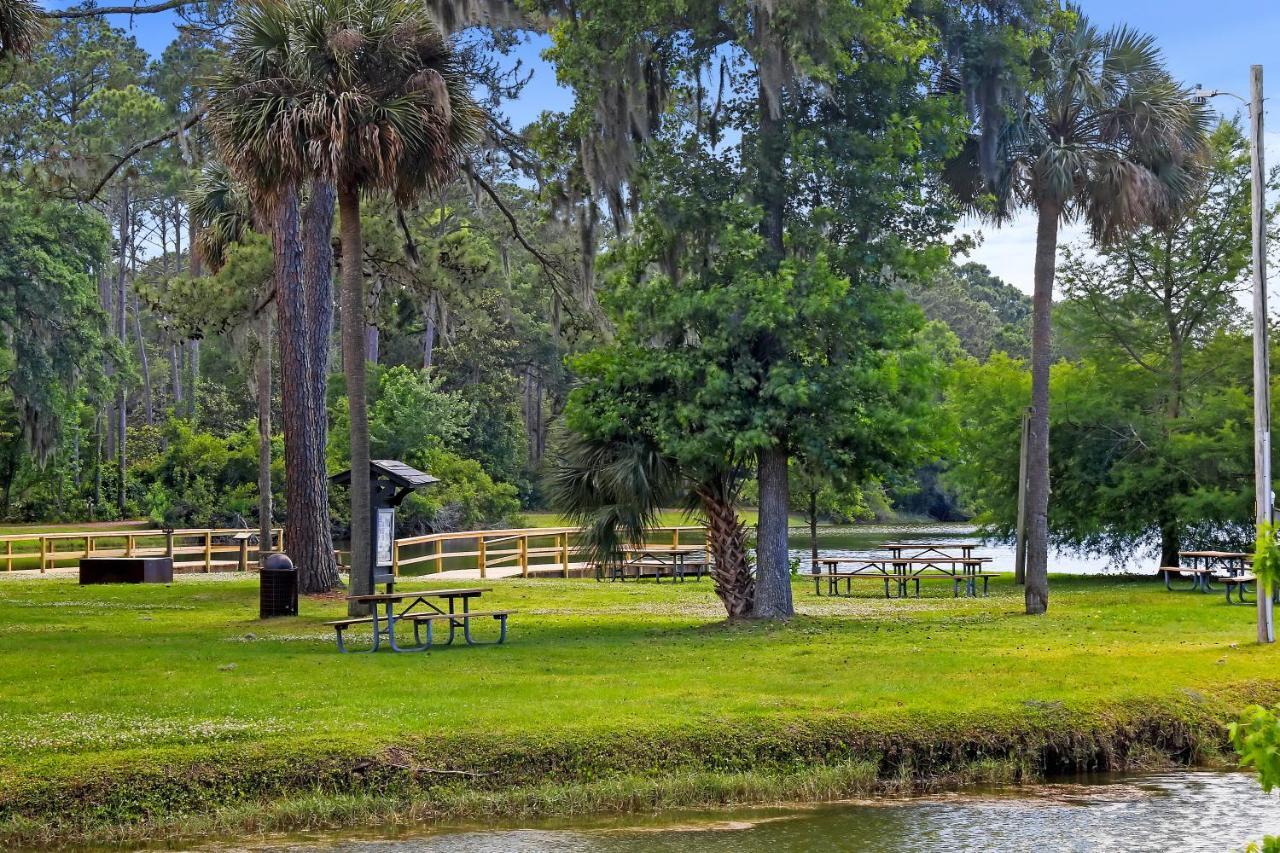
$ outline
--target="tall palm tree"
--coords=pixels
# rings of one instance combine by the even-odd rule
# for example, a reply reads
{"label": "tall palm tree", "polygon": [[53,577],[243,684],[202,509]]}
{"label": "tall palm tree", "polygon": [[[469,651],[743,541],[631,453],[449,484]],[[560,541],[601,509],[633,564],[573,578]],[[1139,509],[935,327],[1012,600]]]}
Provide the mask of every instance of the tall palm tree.
{"label": "tall palm tree", "polygon": [[1063,221],[1084,220],[1096,242],[1109,244],[1144,224],[1160,224],[1172,218],[1192,188],[1204,161],[1209,118],[1206,110],[1192,102],[1188,91],[1173,81],[1152,38],[1123,26],[1102,33],[1074,7],[1071,25],[1050,33],[1049,43],[1032,56],[1029,88],[1000,136],[993,164],[980,165],[977,139],[949,176],[953,185],[984,215],[998,223],[1027,208],[1037,216],[1033,301],[1031,418],[1029,431],[1027,501],[1028,535],[1025,596],[1026,611],[1034,615],[1048,610],[1049,392],[1051,310],[1059,229]]}
{"label": "tall palm tree", "polygon": [[332,313],[330,284],[332,264],[329,246],[333,202],[332,191],[324,182],[311,181],[311,197],[303,214],[301,191],[310,179],[303,152],[308,144],[307,128],[300,115],[308,91],[306,74],[298,75],[299,60],[290,41],[291,8],[281,2],[240,6],[224,70],[214,82],[208,117],[223,163],[249,196],[261,222],[271,233],[275,258],[276,307],[279,319],[280,379],[285,447],[285,479],[289,505],[285,527],[286,549],[297,563],[303,592],[325,592],[341,585],[330,530],[325,454],[327,432],[324,387]]}
{"label": "tall palm tree", "polygon": [[[386,191],[402,205],[449,180],[457,172],[467,147],[479,138],[484,114],[471,98],[455,52],[422,6],[403,0],[284,0],[248,7],[242,12],[227,77],[220,89],[227,95],[211,112],[224,152],[247,163],[249,176],[266,190],[279,190],[308,176],[333,186],[337,192],[342,249],[342,348],[350,417],[352,470],[368,471],[369,449],[365,380],[365,296],[360,195]],[[367,477],[354,476],[351,485],[351,576],[353,593],[367,591],[370,581],[372,511]]]}

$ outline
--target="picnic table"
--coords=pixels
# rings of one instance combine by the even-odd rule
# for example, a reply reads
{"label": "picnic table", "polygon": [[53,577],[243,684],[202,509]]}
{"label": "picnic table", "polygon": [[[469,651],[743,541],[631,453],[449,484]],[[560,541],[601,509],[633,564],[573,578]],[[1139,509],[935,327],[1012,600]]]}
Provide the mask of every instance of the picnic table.
{"label": "picnic table", "polygon": [[[455,641],[457,628],[461,628],[467,645],[482,644],[472,638],[470,628],[471,618],[491,617],[501,623],[498,644],[505,642],[507,630],[507,617],[515,611],[477,611],[471,609],[470,603],[493,589],[489,587],[477,587],[403,592],[395,591],[348,596],[348,600],[371,604],[372,616],[337,620],[325,623],[335,628],[337,645],[340,652],[347,652],[343,636],[345,630],[357,624],[371,624],[373,641],[368,653],[377,652],[385,635],[391,649],[396,652],[424,651],[434,644],[433,626],[437,622],[446,622],[449,632],[445,645],[450,645]],[[413,624],[414,644],[406,647],[397,642],[396,631],[398,624],[406,619]],[[419,628],[426,624],[426,640],[422,639]],[[447,602],[447,610],[439,605],[439,601]]]}
{"label": "picnic table", "polygon": [[[1186,561],[1186,565],[1160,567],[1159,571],[1163,577],[1166,588],[1172,591],[1199,591],[1205,593],[1215,592],[1214,582],[1220,583],[1225,589],[1227,602],[1231,603],[1233,590],[1239,603],[1246,603],[1245,594],[1252,591],[1248,586],[1258,580],[1251,570],[1253,555],[1245,552],[1198,550],[1199,551],[1179,551],[1179,563]],[[1175,575],[1190,578],[1190,586],[1182,590],[1176,590],[1171,582]],[[1280,590],[1276,590],[1276,600],[1280,602]]]}
{"label": "picnic table", "polygon": [[[981,578],[984,596],[988,594],[991,574],[982,572],[982,568],[991,559],[968,556],[920,556],[912,557],[895,556],[887,558],[830,558],[818,560],[827,571],[811,575],[815,583],[815,594],[821,595],[821,580],[827,581],[829,595],[837,595],[840,581],[845,581],[846,593],[851,593],[854,579],[873,579],[883,583],[886,598],[892,598],[891,586],[897,589],[898,597],[907,597],[909,585],[914,584],[916,598],[920,595],[921,581],[933,579],[950,580],[953,584],[953,595],[957,597],[963,584],[967,596],[977,597],[977,581]],[[851,566],[850,571],[840,571],[841,564]]]}
{"label": "picnic table", "polygon": [[[660,583],[663,573],[668,573],[674,581],[684,582],[687,568],[693,568],[697,580],[701,580],[707,565],[706,558],[690,561],[690,555],[704,555],[707,549],[701,545],[654,545],[628,545],[621,549],[623,560],[609,567],[609,580],[614,581],[626,581],[627,569],[633,569],[635,580],[650,574]],[[602,581],[604,576],[604,565],[597,564],[597,581]]]}

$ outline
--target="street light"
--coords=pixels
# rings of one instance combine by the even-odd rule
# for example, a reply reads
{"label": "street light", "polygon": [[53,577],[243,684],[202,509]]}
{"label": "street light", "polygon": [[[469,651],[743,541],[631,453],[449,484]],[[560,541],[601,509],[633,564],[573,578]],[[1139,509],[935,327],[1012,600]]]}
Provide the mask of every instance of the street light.
{"label": "street light", "polygon": [[[1273,520],[1273,496],[1271,484],[1269,357],[1267,317],[1265,203],[1263,132],[1263,67],[1254,64],[1251,68],[1251,97],[1249,101],[1230,92],[1214,91],[1207,92],[1200,86],[1190,94],[1198,104],[1204,104],[1208,98],[1220,95],[1235,97],[1247,105],[1249,111],[1252,177],[1252,225],[1254,350],[1253,357],[1255,436],[1255,492],[1256,522],[1259,529]],[[1258,642],[1271,643],[1275,642],[1274,617],[1271,594],[1264,595],[1260,583],[1257,598],[1258,620]]]}

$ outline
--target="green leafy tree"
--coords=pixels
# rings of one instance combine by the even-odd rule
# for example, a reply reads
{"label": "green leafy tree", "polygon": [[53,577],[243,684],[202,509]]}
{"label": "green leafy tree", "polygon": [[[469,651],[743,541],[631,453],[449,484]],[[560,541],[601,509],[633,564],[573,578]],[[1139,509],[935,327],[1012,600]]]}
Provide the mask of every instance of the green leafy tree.
{"label": "green leafy tree", "polygon": [[[1211,158],[1204,176],[1190,193],[1184,209],[1159,228],[1144,228],[1125,239],[1100,248],[1096,256],[1066,250],[1061,275],[1065,299],[1057,311],[1068,348],[1099,363],[1099,372],[1115,376],[1121,364],[1138,368],[1131,384],[1154,383],[1153,393],[1140,395],[1152,430],[1179,433],[1178,421],[1199,405],[1205,391],[1223,380],[1223,364],[1207,363],[1200,353],[1221,333],[1245,328],[1238,294],[1246,285],[1251,252],[1249,158],[1246,144],[1237,127],[1223,123],[1210,138]],[[1161,565],[1176,566],[1186,522],[1173,510],[1197,485],[1190,469],[1153,467],[1145,499],[1133,503],[1148,513],[1159,532]],[[1161,436],[1157,446],[1168,447],[1171,439]]]}

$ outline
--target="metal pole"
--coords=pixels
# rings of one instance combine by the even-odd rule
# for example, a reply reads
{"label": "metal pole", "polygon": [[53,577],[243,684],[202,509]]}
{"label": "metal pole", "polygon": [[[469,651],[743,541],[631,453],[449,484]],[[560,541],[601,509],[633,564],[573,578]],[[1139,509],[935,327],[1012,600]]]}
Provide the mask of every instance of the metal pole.
{"label": "metal pole", "polygon": [[[1272,505],[1270,427],[1269,355],[1267,318],[1265,200],[1263,130],[1263,66],[1254,64],[1251,68],[1251,102],[1250,107],[1252,186],[1252,235],[1254,290],[1253,308],[1254,318],[1254,345],[1255,487],[1256,521],[1259,529],[1272,521]],[[1275,640],[1272,595],[1259,584],[1257,599],[1258,625],[1258,642],[1272,644]]]}

